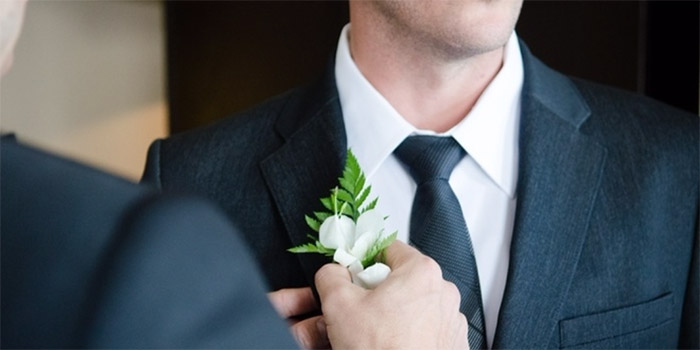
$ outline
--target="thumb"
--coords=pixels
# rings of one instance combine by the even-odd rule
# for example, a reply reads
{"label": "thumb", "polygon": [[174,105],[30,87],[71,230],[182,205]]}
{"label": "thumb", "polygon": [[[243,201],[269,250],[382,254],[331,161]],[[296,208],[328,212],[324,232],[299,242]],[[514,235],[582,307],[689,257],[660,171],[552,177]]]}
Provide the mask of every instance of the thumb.
{"label": "thumb", "polygon": [[335,263],[330,263],[321,267],[315,274],[315,282],[317,290],[321,299],[321,301],[333,291],[341,288],[356,287],[360,288],[360,287],[353,285],[350,273],[347,268]]}

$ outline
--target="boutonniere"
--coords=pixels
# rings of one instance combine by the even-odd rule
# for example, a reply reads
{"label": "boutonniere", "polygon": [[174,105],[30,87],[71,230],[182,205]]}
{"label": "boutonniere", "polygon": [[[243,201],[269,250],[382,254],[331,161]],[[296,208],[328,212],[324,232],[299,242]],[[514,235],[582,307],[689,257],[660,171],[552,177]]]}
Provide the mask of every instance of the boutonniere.
{"label": "boutonniere", "polygon": [[294,247],[288,250],[294,253],[319,253],[333,258],[334,261],[348,268],[352,276],[353,283],[371,289],[375,287],[385,279],[391,270],[388,266],[383,263],[384,251],[396,238],[397,232],[386,234],[384,228],[384,222],[386,217],[377,212],[375,208],[379,198],[366,202],[371,192],[371,186],[366,184],[366,178],[354,154],[348,149],[345,168],[337,186],[330,191],[330,196],[319,199],[327,211],[314,212],[313,216],[305,215],[306,224],[317,234],[308,236],[313,242]]}

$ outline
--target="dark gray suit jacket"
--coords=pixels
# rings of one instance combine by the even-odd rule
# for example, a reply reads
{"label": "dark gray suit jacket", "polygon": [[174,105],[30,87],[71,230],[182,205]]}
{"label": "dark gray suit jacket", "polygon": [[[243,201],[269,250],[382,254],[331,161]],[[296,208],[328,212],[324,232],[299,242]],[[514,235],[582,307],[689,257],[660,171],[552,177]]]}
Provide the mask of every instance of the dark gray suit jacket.
{"label": "dark gray suit jacket", "polygon": [[193,197],[157,195],[155,191],[19,144],[4,136],[1,145],[0,200],[1,204],[2,316],[0,345],[4,348],[265,348],[296,348],[283,322],[268,303],[258,271],[228,219],[208,202]]}
{"label": "dark gray suit jacket", "polygon": [[[544,65],[523,45],[525,75],[520,136],[520,158],[516,216],[507,281],[493,347],[582,347],[589,348],[698,347],[698,263],[697,258],[698,178],[698,118],[647,98],[561,75]],[[248,111],[202,128],[152,143],[144,179],[161,188],[193,190],[218,202],[242,228],[272,288],[312,284],[314,271],[326,260],[319,256],[286,254],[286,248],[308,241],[304,215],[322,208],[318,199],[335,186],[346,154],[345,131],[331,64],[323,79],[310,86],[288,92]]]}

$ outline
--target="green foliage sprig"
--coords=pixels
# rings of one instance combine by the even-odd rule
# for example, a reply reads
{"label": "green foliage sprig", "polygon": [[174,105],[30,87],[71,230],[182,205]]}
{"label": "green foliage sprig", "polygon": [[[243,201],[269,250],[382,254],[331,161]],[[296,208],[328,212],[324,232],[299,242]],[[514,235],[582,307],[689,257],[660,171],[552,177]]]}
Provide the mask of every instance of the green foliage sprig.
{"label": "green foliage sprig", "polygon": [[[340,185],[332,189],[329,196],[319,199],[326,211],[313,212],[313,216],[305,215],[305,222],[317,235],[306,235],[315,242],[300,245],[287,250],[293,253],[318,253],[333,257],[335,250],[323,246],[318,238],[318,233],[324,220],[334,215],[344,215],[350,218],[356,223],[359,217],[364,213],[375,208],[378,202],[376,197],[367,204],[365,204],[371,192],[371,186],[366,184],[366,177],[359,164],[357,159],[350,149],[348,149],[346,163],[342,175],[338,180]],[[383,260],[382,252],[396,239],[397,231],[390,235],[378,240],[368,251],[365,257],[361,261],[364,268],[378,260]]]}

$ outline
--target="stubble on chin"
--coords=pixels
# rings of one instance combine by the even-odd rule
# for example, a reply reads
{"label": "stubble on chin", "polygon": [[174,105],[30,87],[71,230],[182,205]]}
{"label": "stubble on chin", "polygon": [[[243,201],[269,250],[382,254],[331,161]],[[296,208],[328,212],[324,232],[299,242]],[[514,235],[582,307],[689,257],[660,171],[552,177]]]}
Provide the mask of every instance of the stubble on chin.
{"label": "stubble on chin", "polygon": [[[458,6],[453,9],[448,9],[442,14],[431,16],[421,13],[421,2],[427,0],[412,0],[390,1],[369,1],[367,5],[371,6],[375,16],[374,20],[379,22],[381,35],[385,36],[384,41],[390,45],[407,46],[414,52],[433,57],[442,61],[457,61],[497,50],[505,45],[511,34],[518,16],[520,7],[513,7],[510,13],[504,10],[495,20],[484,20],[478,17],[459,16],[460,10],[465,11]],[[490,3],[498,0],[478,0]]]}

